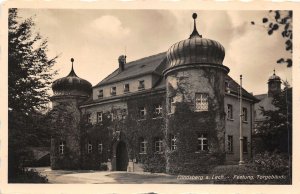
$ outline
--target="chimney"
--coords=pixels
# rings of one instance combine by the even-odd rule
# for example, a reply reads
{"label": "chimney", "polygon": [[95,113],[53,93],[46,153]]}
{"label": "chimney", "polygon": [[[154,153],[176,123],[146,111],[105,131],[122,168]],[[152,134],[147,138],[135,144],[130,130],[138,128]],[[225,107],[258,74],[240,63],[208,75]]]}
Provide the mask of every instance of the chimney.
{"label": "chimney", "polygon": [[124,71],[126,62],[126,55],[121,55],[121,57],[120,55],[118,59],[119,65],[119,72],[120,72]]}

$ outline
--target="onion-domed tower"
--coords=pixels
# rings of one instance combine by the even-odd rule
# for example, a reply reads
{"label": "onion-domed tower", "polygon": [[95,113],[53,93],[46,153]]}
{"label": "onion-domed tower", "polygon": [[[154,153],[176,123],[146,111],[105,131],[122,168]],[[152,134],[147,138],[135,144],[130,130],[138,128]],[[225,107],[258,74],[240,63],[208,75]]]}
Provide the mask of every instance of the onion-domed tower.
{"label": "onion-domed tower", "polygon": [[[230,69],[222,64],[225,56],[225,51],[223,46],[217,41],[204,38],[197,32],[196,23],[197,14],[193,13],[194,24],[194,28],[189,38],[176,43],[171,46],[167,52],[167,67],[164,72],[166,81],[167,103],[167,110],[169,113],[166,120],[166,138],[170,143],[169,149],[166,155],[167,164],[166,171],[172,173],[195,173],[195,167],[219,161],[219,159],[213,160],[216,155],[223,157],[225,153],[224,145],[225,123],[224,98],[225,78]],[[176,140],[176,146],[173,145]]]}
{"label": "onion-domed tower", "polygon": [[81,135],[79,126],[81,115],[79,108],[79,103],[87,99],[91,95],[92,91],[92,87],[91,83],[83,79],[78,77],[75,72],[73,66],[74,58],[71,59],[72,64],[72,68],[69,74],[65,77],[55,80],[52,85],[53,95],[51,98],[53,109],[52,113],[53,121],[53,131],[51,139],[51,169],[81,169]]}
{"label": "onion-domed tower", "polygon": [[274,68],[274,72],[272,76],[271,75],[268,81],[268,96],[271,97],[272,97],[277,94],[281,92],[281,79],[280,77],[276,75],[275,70]]}
{"label": "onion-domed tower", "polygon": [[77,76],[74,70],[73,65],[74,60],[75,59],[71,58],[72,66],[70,73],[65,77],[55,80],[52,85],[52,89],[54,94],[52,97],[52,102],[54,107],[58,102],[67,101],[69,101],[69,99],[73,99],[79,102],[83,100],[85,100],[90,96],[92,91],[92,87],[91,83]]}

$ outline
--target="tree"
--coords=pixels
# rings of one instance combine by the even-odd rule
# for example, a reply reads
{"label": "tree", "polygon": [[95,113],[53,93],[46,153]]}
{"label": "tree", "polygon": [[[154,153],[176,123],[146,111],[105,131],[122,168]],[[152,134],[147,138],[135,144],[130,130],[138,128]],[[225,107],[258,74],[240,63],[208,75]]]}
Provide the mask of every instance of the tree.
{"label": "tree", "polygon": [[29,18],[23,21],[19,21],[17,9],[14,8],[9,10],[8,26],[9,24],[8,35],[8,84],[9,106],[10,110],[18,111],[29,114],[31,112],[47,106],[47,102],[49,102],[49,93],[48,93],[52,79],[56,72],[56,71],[51,70],[58,56],[48,60],[47,53],[47,40],[42,38],[40,34],[34,32],[34,27],[35,25],[32,18]]}
{"label": "tree", "polygon": [[285,87],[284,91],[274,97],[272,104],[277,108],[274,110],[266,110],[261,106],[261,110],[266,119],[258,126],[258,131],[257,135],[262,138],[264,145],[265,150],[273,152],[273,151],[277,151],[290,154],[292,153],[292,88]]}
{"label": "tree", "polygon": [[[293,45],[292,38],[293,40],[293,35],[292,26],[293,28],[292,21],[292,15],[293,15],[292,11],[280,10],[276,10],[274,11],[270,10],[267,16],[263,18],[261,22],[262,24],[267,30],[268,35],[272,35],[273,33],[277,31],[281,31],[281,35],[285,40],[285,50],[288,52],[292,53],[293,51]],[[285,58],[281,58],[277,60],[278,65],[279,64],[286,64],[288,68],[289,67],[292,67],[292,60],[291,58],[283,59]],[[255,26],[255,24],[254,20],[250,23]]]}
{"label": "tree", "polygon": [[30,146],[35,146],[50,143],[40,135],[47,131],[42,122],[44,117],[39,111],[46,107],[49,100],[49,94],[48,92],[51,81],[56,72],[52,70],[54,64],[57,56],[51,59],[47,58],[47,40],[42,38],[39,33],[35,32],[33,19],[29,18],[22,21],[18,15],[18,10],[14,8],[9,10],[8,23],[8,98],[9,114],[8,123],[9,131],[8,135],[9,145],[8,151],[9,173],[9,182],[14,182],[26,172],[23,168],[25,159],[29,153],[25,150]]}

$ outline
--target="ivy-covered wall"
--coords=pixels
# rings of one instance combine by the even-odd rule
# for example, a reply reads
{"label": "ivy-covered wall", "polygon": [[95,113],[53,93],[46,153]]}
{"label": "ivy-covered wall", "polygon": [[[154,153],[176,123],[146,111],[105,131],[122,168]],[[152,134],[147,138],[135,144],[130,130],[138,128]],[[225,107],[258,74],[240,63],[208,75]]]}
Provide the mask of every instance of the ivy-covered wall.
{"label": "ivy-covered wall", "polygon": [[[51,140],[51,169],[81,169],[81,144],[80,146],[81,135],[79,127],[80,119],[80,112],[77,106],[77,99],[72,100],[68,100],[68,102],[61,102],[54,107],[50,114],[50,125],[52,135]],[[59,146],[61,142],[64,142],[63,154],[59,152]]]}
{"label": "ivy-covered wall", "polygon": [[[225,157],[225,146],[224,142],[225,130],[224,90],[224,80],[225,72],[215,68],[204,68],[193,68],[170,72],[166,78],[167,82],[167,99],[172,98],[173,100],[172,106],[175,106],[175,113],[167,115],[166,126],[166,139],[172,135],[176,136],[177,149],[172,152],[169,145],[166,154],[167,164],[166,169],[168,173],[195,174],[205,173],[211,165],[223,164]],[[208,95],[208,111],[195,112],[195,93],[204,93]],[[200,134],[207,134],[208,150],[199,150],[198,145],[199,143],[198,138]],[[171,103],[167,102],[167,109],[171,110]]]}

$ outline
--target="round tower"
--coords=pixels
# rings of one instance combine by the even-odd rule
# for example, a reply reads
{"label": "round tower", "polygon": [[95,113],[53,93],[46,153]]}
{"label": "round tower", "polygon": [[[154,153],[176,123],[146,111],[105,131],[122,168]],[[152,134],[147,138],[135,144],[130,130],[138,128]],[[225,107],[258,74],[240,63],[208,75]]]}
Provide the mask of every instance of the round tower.
{"label": "round tower", "polygon": [[92,87],[91,83],[77,76],[74,70],[73,65],[74,60],[75,59],[71,58],[72,66],[70,73],[65,77],[55,80],[52,85],[53,95],[51,98],[53,109],[51,113],[53,126],[52,124],[51,151],[51,169],[81,169],[81,163],[80,159],[81,153],[81,136],[79,124],[80,123],[81,115],[79,108],[79,103],[83,101],[88,99],[92,91]]}
{"label": "round tower", "polygon": [[167,52],[167,67],[164,73],[166,81],[166,87],[167,107],[168,115],[166,121],[166,137],[169,147],[166,157],[167,163],[167,172],[182,173],[193,173],[197,172],[201,173],[200,169],[195,171],[195,167],[199,167],[207,165],[210,163],[221,161],[225,153],[224,147],[225,119],[224,101],[225,85],[225,77],[230,69],[222,64],[225,56],[225,51],[223,46],[217,41],[204,38],[197,32],[196,23],[197,14],[193,13],[194,24],[194,28],[189,38],[173,44]]}
{"label": "round tower", "polygon": [[271,75],[268,81],[268,96],[271,97],[272,97],[277,94],[281,92],[281,79],[280,77],[276,75],[275,70],[274,68],[274,72],[272,76]]}

